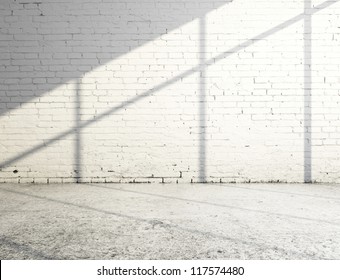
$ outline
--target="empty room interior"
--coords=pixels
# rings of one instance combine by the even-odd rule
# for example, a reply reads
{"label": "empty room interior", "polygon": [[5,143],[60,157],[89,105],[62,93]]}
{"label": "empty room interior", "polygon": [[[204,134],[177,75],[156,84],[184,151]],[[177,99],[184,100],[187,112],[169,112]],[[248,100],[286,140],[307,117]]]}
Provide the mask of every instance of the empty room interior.
{"label": "empty room interior", "polygon": [[340,259],[340,0],[0,0],[0,259]]}

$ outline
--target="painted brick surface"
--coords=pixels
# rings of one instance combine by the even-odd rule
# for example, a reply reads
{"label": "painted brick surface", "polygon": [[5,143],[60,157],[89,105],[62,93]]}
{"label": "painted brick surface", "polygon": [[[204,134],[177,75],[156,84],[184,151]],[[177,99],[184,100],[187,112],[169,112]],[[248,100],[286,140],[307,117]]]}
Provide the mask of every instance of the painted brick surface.
{"label": "painted brick surface", "polygon": [[301,182],[305,181],[340,182],[340,2],[335,0],[323,1],[283,0],[227,0],[221,1],[195,0],[0,0],[0,182],[220,182]]}

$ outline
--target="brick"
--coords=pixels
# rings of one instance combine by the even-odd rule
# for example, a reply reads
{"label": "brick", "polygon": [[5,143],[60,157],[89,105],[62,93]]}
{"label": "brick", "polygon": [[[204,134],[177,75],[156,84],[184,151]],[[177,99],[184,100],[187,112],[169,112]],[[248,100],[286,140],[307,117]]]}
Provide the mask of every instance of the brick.
{"label": "brick", "polygon": [[[219,182],[270,181],[304,182],[303,170],[306,132],[311,131],[312,179],[318,182],[340,182],[339,172],[340,118],[339,53],[340,41],[338,24],[340,3],[335,1],[325,9],[315,6],[307,13],[312,13],[312,42],[307,41],[304,26],[304,0],[274,1],[253,0],[223,1],[190,0],[186,1],[135,0],[127,1],[71,1],[49,0],[38,4],[30,0],[22,4],[5,1],[1,4],[0,61],[0,164],[7,163],[0,171],[0,182],[70,183],[76,181],[77,154],[80,149],[82,182],[146,182],[152,173],[156,181],[177,182],[180,173],[184,175],[180,182],[200,182],[199,165],[205,163],[207,181]],[[13,173],[19,164],[25,168],[23,173]],[[312,63],[311,72],[305,64],[306,57]],[[312,53],[306,53],[311,42]],[[204,19],[205,31],[200,30]]]}

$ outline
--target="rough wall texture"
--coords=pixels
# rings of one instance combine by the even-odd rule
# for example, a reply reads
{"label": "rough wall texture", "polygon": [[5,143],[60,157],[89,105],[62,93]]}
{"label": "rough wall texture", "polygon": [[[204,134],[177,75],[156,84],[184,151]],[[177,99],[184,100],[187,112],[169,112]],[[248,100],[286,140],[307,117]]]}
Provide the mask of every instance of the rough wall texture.
{"label": "rough wall texture", "polygon": [[0,181],[5,182],[105,182],[146,182],[150,181],[169,182],[237,182],[241,181],[340,182],[340,1],[283,0],[227,0],[221,1],[193,0],[0,0]]}

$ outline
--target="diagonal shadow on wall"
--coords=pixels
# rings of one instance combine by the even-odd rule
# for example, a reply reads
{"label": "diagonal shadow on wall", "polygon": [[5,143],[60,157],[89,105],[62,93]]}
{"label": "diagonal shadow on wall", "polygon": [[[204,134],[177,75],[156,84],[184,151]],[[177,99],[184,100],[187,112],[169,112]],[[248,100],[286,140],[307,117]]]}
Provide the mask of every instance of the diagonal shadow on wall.
{"label": "diagonal shadow on wall", "polygon": [[[198,0],[194,2],[190,0],[178,0],[174,1],[162,0],[153,1],[147,0],[131,1],[127,0],[100,2],[96,0],[78,1],[51,3],[45,3],[41,1],[29,1],[19,0],[15,2],[11,0],[3,0],[2,6],[12,14],[1,20],[0,36],[4,35],[1,47],[11,58],[4,65],[4,70],[0,72],[0,81],[3,85],[0,89],[0,105],[0,116],[11,110],[19,107],[23,104],[37,100],[47,92],[74,79],[78,79],[86,73],[115,59],[191,21],[204,15],[210,11],[233,1],[234,0],[218,0],[214,1]],[[21,13],[27,9],[28,15]],[[41,80],[35,84],[36,78]]]}
{"label": "diagonal shadow on wall", "polygon": [[[305,48],[304,52],[305,56],[305,85],[304,90],[305,94],[304,109],[305,107],[304,121],[305,125],[304,146],[304,174],[305,182],[311,182],[311,19],[312,15],[340,1],[338,0],[328,0],[312,8],[309,0],[305,0],[305,7],[304,12],[260,34],[210,59],[203,62],[204,54],[202,54],[199,65],[188,70],[162,83],[127,101],[123,102],[119,105],[111,108],[89,120],[82,122],[77,122],[77,126],[65,131],[53,138],[47,140],[43,143],[27,150],[1,163],[0,164],[0,169],[28,156],[72,134],[77,134],[81,129],[90,125],[136,102],[170,85],[179,81],[185,77],[199,71],[201,72],[200,99],[201,106],[200,113],[204,113],[200,120],[200,127],[204,133],[201,133],[200,150],[200,178],[205,180],[205,162],[206,158],[205,151],[205,122],[205,87],[204,82],[205,68],[237,52],[250,46],[256,42],[278,32],[283,29],[288,27],[301,20],[305,20],[305,30],[304,34]],[[204,38],[204,19],[201,15],[201,38]],[[80,159],[80,148],[80,139],[77,141],[79,145],[75,149]],[[204,51],[204,41],[199,48]]]}

